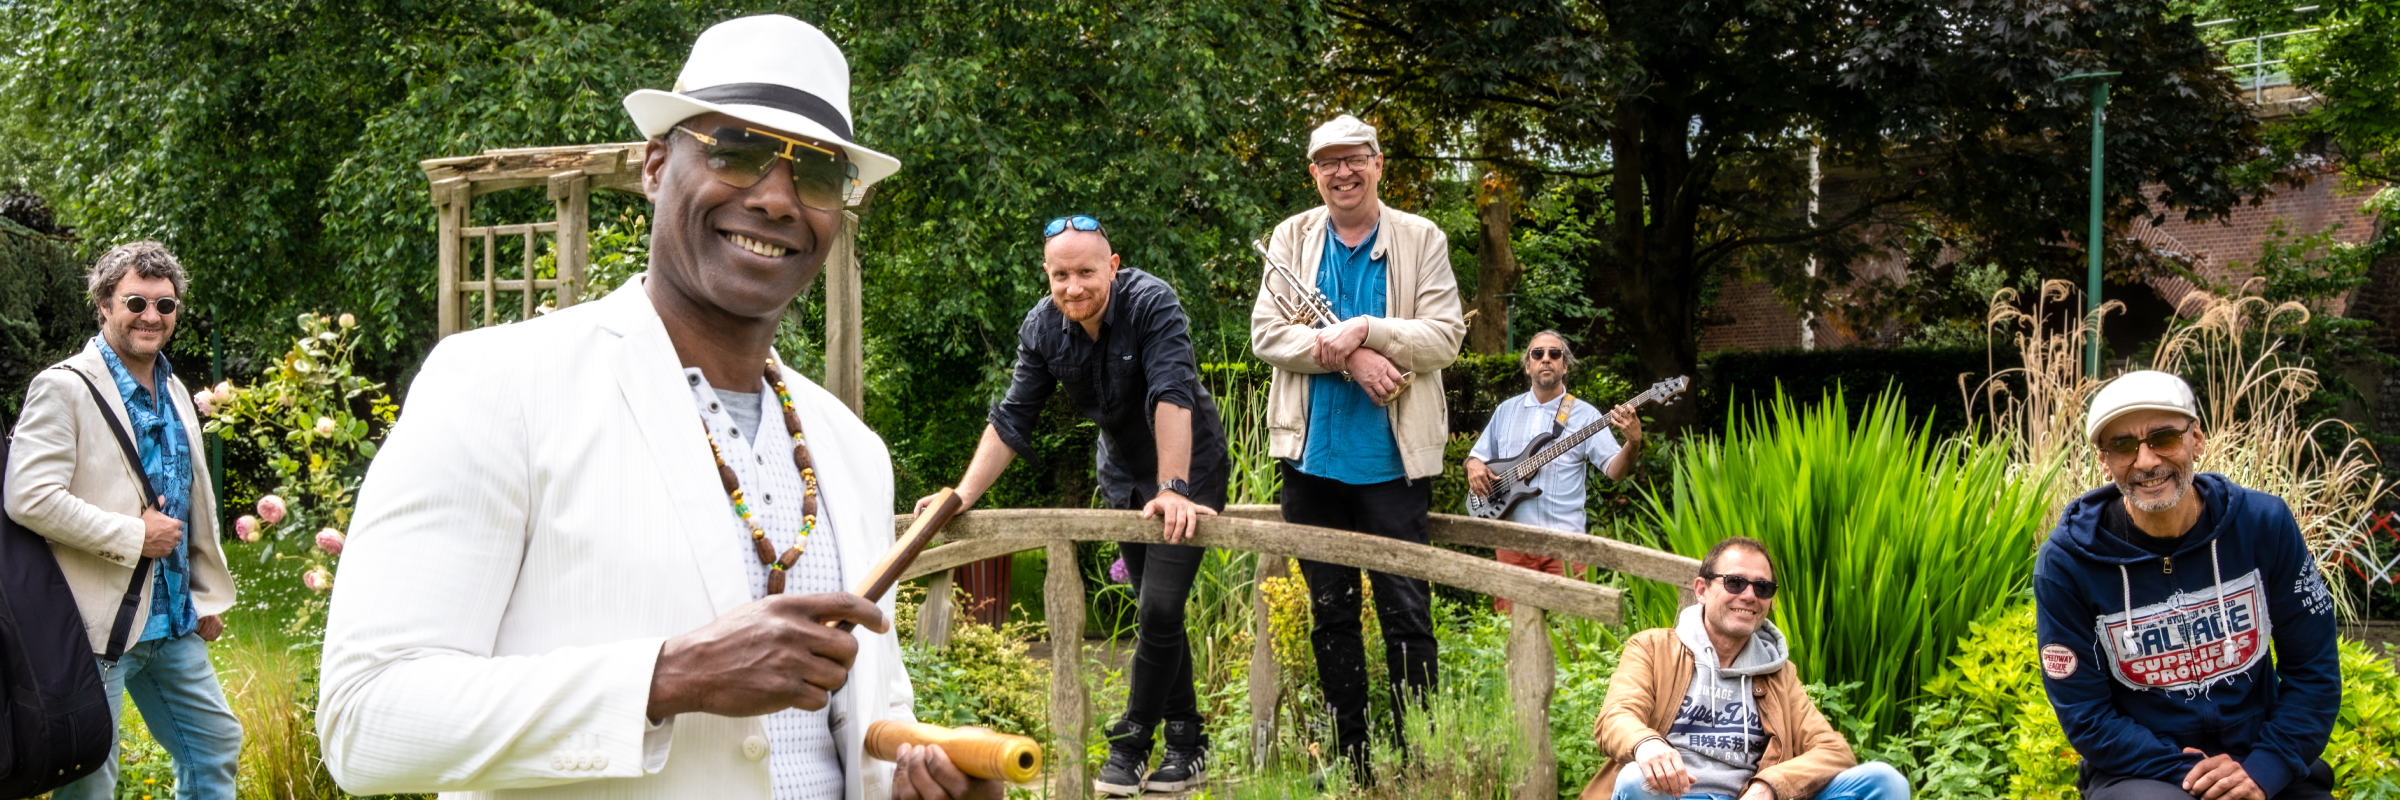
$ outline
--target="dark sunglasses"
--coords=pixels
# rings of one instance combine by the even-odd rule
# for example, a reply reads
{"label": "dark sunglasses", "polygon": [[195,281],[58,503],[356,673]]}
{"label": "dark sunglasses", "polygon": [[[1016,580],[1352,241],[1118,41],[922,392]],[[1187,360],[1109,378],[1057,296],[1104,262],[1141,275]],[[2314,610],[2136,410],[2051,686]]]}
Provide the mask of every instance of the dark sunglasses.
{"label": "dark sunglasses", "polygon": [[1044,239],[1054,238],[1063,233],[1071,226],[1074,230],[1090,232],[1097,231],[1106,237],[1106,230],[1099,221],[1087,215],[1073,215],[1052,220],[1044,227]]}
{"label": "dark sunglasses", "polygon": [[154,304],[160,315],[172,315],[176,313],[180,305],[178,300],[171,296],[164,296],[152,299],[137,295],[125,295],[120,298],[124,307],[128,312],[138,315],[143,313]]}
{"label": "dark sunglasses", "polygon": [[1528,357],[1535,360],[1564,360],[1567,356],[1567,351],[1563,348],[1534,348],[1527,351]]}
{"label": "dark sunglasses", "polygon": [[1743,576],[1736,575],[1704,574],[1700,577],[1709,580],[1719,580],[1728,594],[1739,595],[1745,591],[1755,589],[1755,595],[1758,599],[1765,600],[1773,599],[1777,592],[1777,584],[1771,580],[1753,580]]}
{"label": "dark sunglasses", "polygon": [[815,144],[751,128],[719,127],[709,136],[678,125],[673,129],[687,134],[704,146],[707,166],[721,181],[738,188],[751,188],[772,170],[778,157],[792,164],[789,171],[797,198],[806,207],[821,210],[839,210],[846,205],[852,189],[857,185],[858,167],[834,151]]}
{"label": "dark sunglasses", "polygon": [[2154,453],[2167,454],[2178,452],[2183,447],[2184,437],[2193,429],[2191,424],[2179,429],[2163,429],[2155,431],[2145,437],[2125,436],[2111,439],[2102,446],[2105,451],[2118,456],[2130,456],[2136,454],[2142,446],[2147,445]]}

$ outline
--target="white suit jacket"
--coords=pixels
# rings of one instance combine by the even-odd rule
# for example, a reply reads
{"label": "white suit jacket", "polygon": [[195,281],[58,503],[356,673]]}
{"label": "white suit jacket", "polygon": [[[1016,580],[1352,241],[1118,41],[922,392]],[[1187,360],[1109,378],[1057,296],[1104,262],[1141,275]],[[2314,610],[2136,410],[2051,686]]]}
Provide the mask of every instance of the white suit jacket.
{"label": "white suit jacket", "polygon": [[[678,358],[638,276],[605,298],[530,321],[456,335],[437,346],[410,387],[402,415],[369,470],[332,596],[324,647],[318,723],[326,765],[343,788],[357,794],[440,791],[459,797],[762,800],[771,796],[764,719],[685,713],[651,730],[644,711],[660,645],[751,601],[738,532]],[[894,541],[892,472],[884,443],[831,394],[788,369],[784,374],[818,466],[826,516],[839,542],[844,586],[856,585]],[[912,694],[896,637],[859,628],[860,647],[847,686],[833,696],[829,720],[847,780],[846,800],[888,798],[891,764],[861,761],[864,732],[877,719],[911,719]]]}

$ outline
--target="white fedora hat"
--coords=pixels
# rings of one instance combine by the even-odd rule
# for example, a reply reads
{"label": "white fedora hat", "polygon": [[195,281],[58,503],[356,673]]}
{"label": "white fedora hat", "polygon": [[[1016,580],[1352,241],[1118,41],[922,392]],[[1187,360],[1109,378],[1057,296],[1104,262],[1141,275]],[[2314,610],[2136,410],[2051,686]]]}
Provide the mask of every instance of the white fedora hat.
{"label": "white fedora hat", "polygon": [[813,25],[784,15],[758,15],[721,22],[700,34],[672,92],[644,89],[625,96],[623,104],[645,137],[660,137],[685,119],[716,111],[769,128],[839,144],[857,167],[861,190],[896,172],[902,164],[895,157],[855,144],[849,104],[850,79],[846,59],[829,37]]}

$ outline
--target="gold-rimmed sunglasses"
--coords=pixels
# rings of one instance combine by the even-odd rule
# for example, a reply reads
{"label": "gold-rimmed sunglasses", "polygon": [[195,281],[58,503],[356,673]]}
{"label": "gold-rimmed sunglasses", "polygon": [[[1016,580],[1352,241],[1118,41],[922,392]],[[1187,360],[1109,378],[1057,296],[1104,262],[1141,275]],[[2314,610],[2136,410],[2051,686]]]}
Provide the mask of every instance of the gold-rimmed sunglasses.
{"label": "gold-rimmed sunglasses", "polygon": [[753,128],[719,127],[707,135],[679,125],[673,129],[689,135],[704,146],[708,169],[721,180],[738,188],[749,189],[771,172],[777,158],[788,161],[796,195],[803,205],[818,210],[841,210],[857,185],[858,167],[839,152],[808,142]]}

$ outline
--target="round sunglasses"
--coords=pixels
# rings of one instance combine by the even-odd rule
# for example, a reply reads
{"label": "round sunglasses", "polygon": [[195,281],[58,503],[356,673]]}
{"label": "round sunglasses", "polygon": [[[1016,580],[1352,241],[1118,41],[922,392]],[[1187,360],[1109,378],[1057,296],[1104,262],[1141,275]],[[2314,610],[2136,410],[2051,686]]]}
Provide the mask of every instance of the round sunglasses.
{"label": "round sunglasses", "polygon": [[1096,219],[1087,215],[1073,215],[1052,220],[1044,227],[1044,239],[1057,237],[1071,227],[1075,230],[1089,232],[1098,231],[1105,237],[1106,233],[1104,226]]}
{"label": "round sunglasses", "polygon": [[830,211],[843,209],[857,183],[858,167],[834,151],[812,143],[752,128],[720,127],[706,135],[678,125],[673,129],[689,135],[704,147],[706,166],[719,180],[743,190],[756,185],[774,167],[777,158],[790,162],[789,172],[797,198],[807,208]]}
{"label": "round sunglasses", "polygon": [[154,305],[160,315],[174,315],[179,308],[179,302],[174,296],[163,296],[153,299],[137,295],[125,295],[119,298],[127,312],[138,315],[143,313]]}

